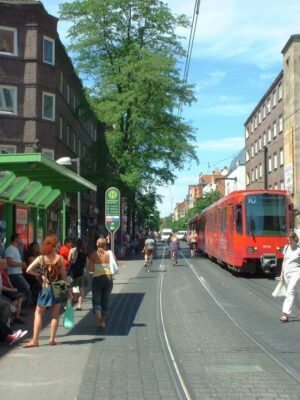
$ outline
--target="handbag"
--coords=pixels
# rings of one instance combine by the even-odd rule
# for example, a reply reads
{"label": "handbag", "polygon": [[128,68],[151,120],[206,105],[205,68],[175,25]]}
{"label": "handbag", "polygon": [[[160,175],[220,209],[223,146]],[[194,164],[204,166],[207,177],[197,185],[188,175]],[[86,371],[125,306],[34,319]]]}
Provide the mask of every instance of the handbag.
{"label": "handbag", "polygon": [[53,296],[55,299],[56,300],[60,302],[64,302],[67,300],[68,290],[68,286],[67,282],[63,280],[58,280],[60,281],[50,282]]}
{"label": "handbag", "polygon": [[45,265],[43,257],[42,258],[42,262],[43,268],[47,269],[46,270],[48,281],[49,281],[52,292],[54,299],[60,302],[63,302],[67,301],[69,283],[68,283],[64,280],[60,280],[51,282],[47,266]]}
{"label": "handbag", "polygon": [[286,284],[284,280],[280,280],[272,293],[272,296],[275,297],[285,297],[287,292]]}
{"label": "handbag", "polygon": [[119,273],[119,269],[112,252],[113,251],[109,250],[109,258],[110,266],[110,270],[113,275]]}
{"label": "handbag", "polygon": [[63,325],[65,329],[72,329],[74,326],[74,311],[71,300],[68,300],[67,303],[65,311]]}

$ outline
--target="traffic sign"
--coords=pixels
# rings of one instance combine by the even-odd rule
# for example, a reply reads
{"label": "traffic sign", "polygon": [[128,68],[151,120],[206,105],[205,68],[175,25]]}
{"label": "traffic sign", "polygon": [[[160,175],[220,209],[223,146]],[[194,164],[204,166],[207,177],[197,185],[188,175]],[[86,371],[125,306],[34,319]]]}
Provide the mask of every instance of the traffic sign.
{"label": "traffic sign", "polygon": [[119,229],[120,225],[120,192],[117,188],[113,187],[107,189],[105,195],[105,225],[108,230],[112,233],[113,233]]}

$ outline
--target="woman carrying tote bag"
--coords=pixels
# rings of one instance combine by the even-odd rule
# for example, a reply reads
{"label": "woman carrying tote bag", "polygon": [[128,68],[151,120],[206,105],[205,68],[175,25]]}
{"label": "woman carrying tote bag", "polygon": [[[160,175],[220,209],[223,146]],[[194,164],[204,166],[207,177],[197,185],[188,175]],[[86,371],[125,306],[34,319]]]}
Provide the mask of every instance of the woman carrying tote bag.
{"label": "woman carrying tote bag", "polygon": [[279,279],[284,280],[287,286],[287,291],[285,299],[283,304],[282,311],[282,315],[279,319],[283,322],[289,322],[289,317],[292,311],[292,307],[295,305],[297,308],[299,318],[300,314],[300,248],[298,244],[299,239],[295,232],[291,232],[288,236],[288,245],[286,245],[283,252],[284,254],[284,258],[282,266],[282,271]]}
{"label": "woman carrying tote bag", "polygon": [[55,299],[51,285],[52,284],[62,280],[68,281],[67,280],[63,257],[56,253],[57,237],[55,234],[48,234],[44,241],[42,255],[36,258],[28,267],[26,271],[29,274],[37,277],[41,277],[42,281],[42,289],[38,296],[34,319],[33,336],[29,342],[23,345],[23,348],[38,347],[39,343],[38,341],[42,325],[43,317],[47,308],[50,307],[51,313],[51,318],[50,339],[48,343],[51,346],[56,345],[55,337],[59,322],[59,317],[62,301]]}
{"label": "woman carrying tote bag", "polygon": [[78,238],[76,241],[76,245],[70,251],[68,259],[69,259],[69,263],[68,274],[72,279],[71,288],[79,288],[79,293],[73,290],[76,302],[75,309],[81,312],[82,308],[82,303],[84,296],[84,289],[86,277],[86,273],[85,272],[88,267],[88,258],[85,244],[82,239]]}

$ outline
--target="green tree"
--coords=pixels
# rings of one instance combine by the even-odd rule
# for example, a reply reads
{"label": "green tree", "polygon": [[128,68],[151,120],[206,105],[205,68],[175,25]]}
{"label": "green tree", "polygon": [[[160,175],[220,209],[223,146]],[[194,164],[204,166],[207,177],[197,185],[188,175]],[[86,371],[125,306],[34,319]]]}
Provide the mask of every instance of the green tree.
{"label": "green tree", "polygon": [[158,0],[78,0],[71,3],[63,3],[60,7],[60,18],[72,22],[68,34],[71,41],[70,49],[76,66],[81,76],[89,81],[88,98],[99,118],[105,124],[106,155],[101,154],[102,143],[94,147],[90,155],[96,157],[102,156],[102,165],[105,159],[105,173],[95,178],[101,183],[113,184],[119,186],[131,204],[132,210],[136,206],[138,198],[147,193],[156,194],[156,185],[172,183],[175,178],[174,170],[182,168],[185,163],[196,158],[193,143],[194,137],[191,126],[180,117],[177,112],[180,105],[187,105],[194,101],[193,86],[185,85],[180,78],[180,60],[186,55],[179,39],[175,32],[176,28],[189,27],[189,21],[184,15],[173,16],[166,4]]}

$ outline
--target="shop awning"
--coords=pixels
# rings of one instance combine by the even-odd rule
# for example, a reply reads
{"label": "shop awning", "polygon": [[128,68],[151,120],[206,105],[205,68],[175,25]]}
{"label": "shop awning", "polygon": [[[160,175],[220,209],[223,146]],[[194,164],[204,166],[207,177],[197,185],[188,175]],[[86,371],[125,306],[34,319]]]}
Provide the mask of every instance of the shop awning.
{"label": "shop awning", "polygon": [[47,158],[40,153],[23,153],[15,154],[0,154],[0,200],[15,203],[22,204],[34,207],[47,208],[61,193],[82,192],[90,190],[95,191],[97,190],[96,186],[72,171],[61,165]]}

